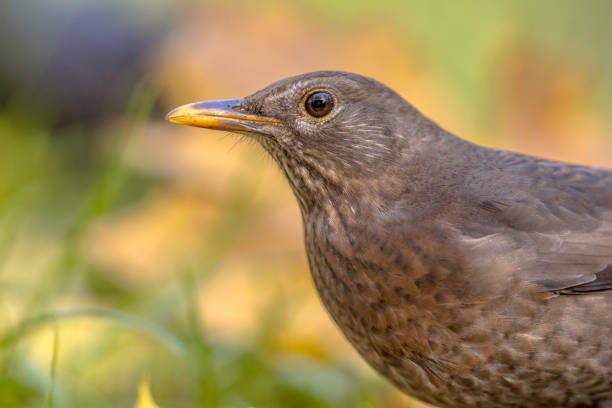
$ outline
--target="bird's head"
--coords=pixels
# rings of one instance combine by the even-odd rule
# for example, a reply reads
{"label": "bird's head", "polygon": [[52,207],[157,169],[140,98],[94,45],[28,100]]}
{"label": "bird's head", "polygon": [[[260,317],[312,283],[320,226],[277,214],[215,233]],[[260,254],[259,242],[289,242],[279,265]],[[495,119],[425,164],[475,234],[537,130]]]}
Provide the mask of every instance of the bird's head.
{"label": "bird's head", "polygon": [[176,108],[167,115],[167,120],[180,124],[243,133],[258,140],[278,163],[287,176],[297,195],[311,195],[331,186],[342,187],[343,183],[374,178],[385,173],[390,166],[398,161],[402,153],[410,144],[422,116],[396,93],[377,81],[355,74],[331,71],[320,71],[297,76],[281,80],[254,94],[243,99],[198,102]]}

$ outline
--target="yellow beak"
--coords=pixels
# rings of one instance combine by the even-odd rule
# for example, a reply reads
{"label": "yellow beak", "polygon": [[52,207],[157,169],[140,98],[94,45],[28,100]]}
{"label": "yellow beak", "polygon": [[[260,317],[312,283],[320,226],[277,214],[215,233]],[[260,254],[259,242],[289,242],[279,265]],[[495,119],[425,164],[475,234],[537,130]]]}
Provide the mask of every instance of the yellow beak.
{"label": "yellow beak", "polygon": [[275,119],[253,114],[244,113],[236,109],[243,103],[243,99],[232,99],[230,100],[206,101],[187,104],[179,107],[169,112],[166,116],[166,120],[179,124],[198,127],[231,131],[237,131],[256,132],[266,125],[279,126],[283,125]]}

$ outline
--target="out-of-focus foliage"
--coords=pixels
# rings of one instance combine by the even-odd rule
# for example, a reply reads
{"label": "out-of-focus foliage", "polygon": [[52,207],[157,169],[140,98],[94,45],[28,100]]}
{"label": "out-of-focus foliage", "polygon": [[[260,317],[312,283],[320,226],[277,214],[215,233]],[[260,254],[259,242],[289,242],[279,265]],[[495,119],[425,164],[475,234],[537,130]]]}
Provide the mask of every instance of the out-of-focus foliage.
{"label": "out-of-focus foliage", "polygon": [[318,302],[307,271],[297,205],[280,173],[260,149],[223,134],[174,126],[162,121],[163,111],[193,100],[243,97],[282,77],[319,69],[343,69],[372,76],[389,85],[446,128],[472,141],[575,162],[611,166],[610,122],[612,78],[612,54],[608,51],[610,3],[605,1],[473,1],[469,2],[348,0],[297,2],[91,1],[24,2],[13,0],[0,4],[0,226],[0,392],[1,407],[130,407],[146,398],[146,389],[137,394],[139,381],[146,375],[154,402],[161,407],[415,407],[364,365],[337,331]]}
{"label": "out-of-focus foliage", "polygon": [[138,397],[134,408],[159,408],[153,399],[151,394],[150,387],[148,381],[142,379],[138,387]]}

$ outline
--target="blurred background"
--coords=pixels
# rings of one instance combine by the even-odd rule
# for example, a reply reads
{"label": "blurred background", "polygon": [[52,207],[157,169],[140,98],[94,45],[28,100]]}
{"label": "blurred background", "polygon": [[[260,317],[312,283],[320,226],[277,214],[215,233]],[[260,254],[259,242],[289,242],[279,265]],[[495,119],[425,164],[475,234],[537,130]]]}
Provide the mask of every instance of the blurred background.
{"label": "blurred background", "polygon": [[[327,317],[312,286],[305,258],[299,210],[285,180],[261,149],[227,134],[171,125],[162,120],[165,112],[181,103],[246,96],[280,78],[320,69],[337,69],[361,73],[386,83],[447,129],[473,142],[578,163],[612,167],[612,24],[612,3],[605,1],[526,0],[449,2],[424,0],[375,2],[362,0],[260,1],[170,1],[3,0],[0,4],[0,330],[0,407],[132,407],[137,405],[138,385],[142,381],[159,407],[423,407],[395,391],[359,359]],[[141,392],[140,407],[152,406]]]}

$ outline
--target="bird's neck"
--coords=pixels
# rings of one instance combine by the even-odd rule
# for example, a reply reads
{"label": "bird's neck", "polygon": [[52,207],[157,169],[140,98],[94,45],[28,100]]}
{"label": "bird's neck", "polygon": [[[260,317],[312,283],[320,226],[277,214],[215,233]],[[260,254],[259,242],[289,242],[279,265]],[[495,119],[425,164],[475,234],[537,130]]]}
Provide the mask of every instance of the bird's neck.
{"label": "bird's neck", "polygon": [[284,174],[297,200],[305,222],[316,214],[322,214],[335,206],[337,202],[345,199],[354,181],[344,175],[339,173],[317,160],[306,155],[297,156],[293,153],[284,151],[282,147],[276,145],[272,146],[263,146],[270,152]]}
{"label": "bird's neck", "polygon": [[449,133],[412,107],[405,115],[404,122],[395,133],[396,140],[388,154],[373,165],[361,160],[341,160],[336,157],[327,157],[319,151],[316,157],[309,156],[308,152],[290,152],[276,144],[264,146],[276,160],[286,177],[298,201],[305,222],[314,217],[332,217],[342,213],[348,218],[354,218],[356,222],[363,222],[386,211],[399,203],[418,203],[436,192],[444,195],[449,180],[457,180],[462,168],[471,165],[469,159],[478,147]]}

